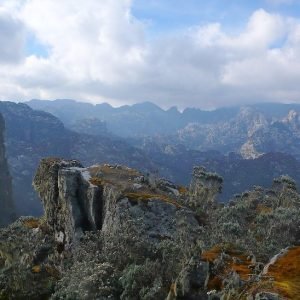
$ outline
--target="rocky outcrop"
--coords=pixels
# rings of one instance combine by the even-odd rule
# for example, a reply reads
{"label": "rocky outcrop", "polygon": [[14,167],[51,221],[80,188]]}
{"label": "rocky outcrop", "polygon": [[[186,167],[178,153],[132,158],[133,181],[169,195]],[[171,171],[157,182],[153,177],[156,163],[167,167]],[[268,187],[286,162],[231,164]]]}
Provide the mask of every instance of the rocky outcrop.
{"label": "rocky outcrop", "polygon": [[[179,229],[186,227],[194,230],[199,226],[192,212],[182,207],[176,200],[180,194],[175,185],[159,179],[156,183],[151,183],[138,172],[127,167],[106,165],[102,166],[94,166],[90,168],[85,168],[77,161],[68,161],[50,158],[42,160],[34,178],[34,186],[42,200],[48,225],[53,229],[57,241],[62,243],[67,247],[80,238],[85,231],[100,230],[107,236],[117,235],[127,230],[131,223],[140,236],[154,242],[163,239],[174,239],[179,233]],[[195,236],[189,234],[188,238],[192,241]],[[157,184],[156,188],[152,184]]]}
{"label": "rocky outcrop", "polygon": [[0,299],[34,299],[32,300],[48,299],[53,290],[55,282],[60,278],[60,267],[55,255],[56,247],[53,237],[43,220],[35,219],[31,217],[22,217],[8,227],[0,230]]}
{"label": "rocky outcrop", "polygon": [[[90,289],[90,274],[83,278],[84,272],[98,274],[105,285],[112,285],[111,292],[116,298],[132,299],[135,285],[129,282],[132,280],[131,272],[142,272],[138,277],[151,294],[167,296],[167,290],[172,281],[179,273],[183,260],[189,256],[197,246],[197,240],[203,228],[199,224],[195,214],[188,208],[184,206],[184,192],[177,186],[165,180],[150,178],[133,169],[118,165],[96,165],[85,169],[77,160],[63,160],[56,157],[42,160],[36,173],[33,184],[43,203],[45,215],[42,219],[26,218],[21,219],[0,233],[0,298],[9,297],[17,292],[24,298],[38,299],[53,294],[53,282],[62,277],[64,279],[55,291],[53,300],[63,298],[67,295],[73,299],[109,299],[107,287]],[[33,289],[40,289],[33,296],[29,283],[31,279],[35,281]],[[116,277],[122,283],[121,288],[110,279]],[[79,279],[81,289],[70,288]],[[159,284],[153,272],[160,272]],[[110,277],[104,280],[104,273],[109,271]],[[84,259],[84,269],[80,260]],[[1,273],[5,274],[5,280],[1,277]],[[28,276],[28,283],[23,279]],[[13,241],[8,241],[10,235]]]}
{"label": "rocky outcrop", "polygon": [[193,172],[192,179],[189,190],[190,197],[189,201],[191,206],[195,208],[206,209],[216,204],[216,199],[219,193],[221,193],[223,180],[218,174],[214,173],[207,172],[205,168],[201,167],[194,167]]}
{"label": "rocky outcrop", "polygon": [[240,150],[241,156],[245,159],[255,159],[264,154],[262,153],[258,153],[252,141],[251,143],[251,140],[248,140],[245,144],[242,145]]}
{"label": "rocky outcrop", "polygon": [[1,206],[0,215],[0,226],[6,225],[10,222],[15,218],[15,212],[12,195],[12,184],[7,162],[5,154],[4,135],[5,126],[3,117],[0,114],[0,208]]}
{"label": "rocky outcrop", "polygon": [[[95,222],[89,222],[94,220],[88,213],[93,209],[88,205],[93,205],[94,190],[86,180],[84,170],[80,163],[76,161],[66,161],[58,159],[48,159],[42,161],[38,169],[34,179],[34,186],[42,200],[45,212],[45,217],[50,228],[54,231],[57,242],[61,243],[62,247],[69,247],[73,240],[82,236],[84,230],[97,229]],[[97,213],[96,209],[91,213],[101,215],[101,212]]]}
{"label": "rocky outcrop", "polygon": [[[199,167],[194,169],[194,177],[189,190],[178,186],[164,179],[158,179],[124,166],[105,164],[84,168],[78,161],[49,158],[41,161],[34,180],[34,185],[45,208],[45,217],[38,219],[30,217],[20,219],[7,228],[0,230],[0,299],[55,299],[175,299],[215,299],[296,299],[299,285],[299,247],[289,247],[299,244],[299,209],[300,197],[291,178],[282,177],[275,180],[272,189],[267,190],[257,187],[238,196],[227,206],[215,204],[215,196],[219,191],[223,180],[215,174],[211,174]],[[288,248],[274,259],[270,259],[283,248]]]}

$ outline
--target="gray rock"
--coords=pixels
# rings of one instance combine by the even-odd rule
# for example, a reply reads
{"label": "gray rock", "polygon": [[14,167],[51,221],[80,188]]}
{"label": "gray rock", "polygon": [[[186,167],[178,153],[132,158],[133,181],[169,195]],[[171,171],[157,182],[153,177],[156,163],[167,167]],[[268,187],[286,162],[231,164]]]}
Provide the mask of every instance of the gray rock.
{"label": "gray rock", "polygon": [[255,300],[280,300],[280,298],[278,294],[266,292],[262,292],[257,294],[256,293]]}
{"label": "gray rock", "polygon": [[177,289],[176,293],[179,299],[184,296],[184,299],[207,299],[207,293],[205,287],[209,277],[209,263],[207,262],[201,261],[199,257],[192,257],[186,266],[182,270],[179,275],[176,281],[176,289]]}
{"label": "gray rock", "polygon": [[0,114],[0,208],[1,206],[0,215],[0,227],[6,225],[12,221],[15,217],[15,209],[12,196],[12,182],[8,167],[8,166],[5,154],[4,136],[4,132],[5,126],[3,117]]}
{"label": "gray rock", "polygon": [[214,173],[207,172],[205,168],[201,167],[194,167],[192,178],[189,190],[190,198],[189,202],[193,207],[197,208],[206,209],[216,204],[217,195],[221,192],[222,188],[223,179],[218,174]]}
{"label": "gray rock", "polygon": [[54,232],[57,241],[61,243],[66,247],[70,246],[74,240],[79,240],[85,230],[95,230],[101,228],[101,188],[91,184],[89,181],[89,172],[77,161],[66,161],[58,159],[43,159],[34,178],[34,186],[42,200],[45,212],[47,223]]}

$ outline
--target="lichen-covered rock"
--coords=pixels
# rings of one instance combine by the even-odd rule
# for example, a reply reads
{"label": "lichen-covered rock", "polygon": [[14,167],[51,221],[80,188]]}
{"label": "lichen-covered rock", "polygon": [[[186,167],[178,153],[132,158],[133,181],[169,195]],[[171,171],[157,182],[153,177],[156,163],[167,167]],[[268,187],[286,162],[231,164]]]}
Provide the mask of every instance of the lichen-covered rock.
{"label": "lichen-covered rock", "polygon": [[[106,165],[83,168],[78,161],[71,161],[49,158],[41,161],[34,180],[34,186],[42,200],[45,210],[45,219],[52,232],[61,258],[68,257],[67,252],[73,255],[80,249],[86,233],[98,230],[101,237],[97,238],[100,246],[93,250],[101,253],[97,259],[91,250],[94,246],[88,250],[84,250],[85,263],[90,264],[90,274],[97,274],[95,267],[109,262],[122,277],[121,286],[119,291],[121,299],[128,299],[126,295],[130,295],[135,293],[129,282],[132,270],[144,273],[149,266],[160,265],[162,276],[160,284],[162,288],[157,288],[158,282],[151,274],[152,267],[147,271],[151,273],[142,281],[144,290],[140,295],[162,295],[167,293],[166,288],[177,275],[181,268],[181,262],[189,257],[197,246],[198,238],[203,229],[196,217],[195,213],[188,208],[183,206],[179,187],[165,180],[160,179],[151,181],[135,170],[118,165]],[[84,290],[90,284],[87,277],[81,284],[83,291],[74,295],[75,299],[84,299],[87,294],[92,300],[104,294]],[[66,269],[64,278],[72,278],[75,282],[80,276],[78,269],[83,265],[75,260],[73,264],[72,272]],[[66,295],[74,282],[66,280],[58,287],[55,295]],[[140,282],[135,289],[141,289]],[[156,259],[164,259],[158,263]],[[118,292],[112,288],[113,294]],[[145,262],[146,256],[150,261]]]}
{"label": "lichen-covered rock", "polygon": [[30,217],[23,217],[8,227],[0,230],[0,299],[47,299],[53,291],[54,285],[60,276],[59,268],[54,257],[55,248],[56,248],[54,240],[52,236],[47,229],[47,225],[43,223],[43,220]]}
{"label": "lichen-covered rock", "polygon": [[209,267],[209,263],[204,261],[200,259],[200,256],[194,256],[189,261],[183,268],[179,274],[172,289],[170,291],[168,296],[170,299],[173,292],[177,299],[207,299],[207,284],[209,277],[210,272]]}
{"label": "lichen-covered rock", "polygon": [[[229,300],[233,299],[252,300],[278,295],[278,299],[294,299],[299,291],[299,247],[288,247],[299,243],[300,233],[299,209],[299,195],[291,178],[282,177],[274,181],[274,186],[269,190],[258,187],[237,197],[227,207],[215,204],[215,196],[220,191],[221,180],[217,175],[208,173],[201,169],[197,169],[189,192],[163,179],[150,178],[133,169],[118,165],[95,165],[86,169],[77,161],[48,158],[41,161],[33,182],[45,208],[45,215],[42,219],[22,218],[7,228],[0,231],[0,299],[74,299],[120,299],[149,300],[156,299],[181,300],[188,299]],[[287,246],[288,248],[270,261],[271,257]]]}
{"label": "lichen-covered rock", "polygon": [[222,190],[222,185],[223,179],[217,174],[208,172],[202,167],[194,167],[191,184],[189,189],[190,199],[189,201],[191,206],[198,209],[205,210],[215,205],[217,196]]}

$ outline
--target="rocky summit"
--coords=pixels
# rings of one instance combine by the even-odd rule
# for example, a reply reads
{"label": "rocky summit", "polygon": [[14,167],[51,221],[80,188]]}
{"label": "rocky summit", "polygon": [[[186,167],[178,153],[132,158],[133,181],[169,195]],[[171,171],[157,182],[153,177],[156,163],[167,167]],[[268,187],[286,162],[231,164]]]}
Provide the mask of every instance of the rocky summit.
{"label": "rocky summit", "polygon": [[233,198],[228,205],[220,204],[217,197],[222,188],[222,178],[199,167],[194,168],[192,180],[189,187],[178,186],[167,180],[144,174],[126,166],[106,164],[85,168],[79,161],[48,158],[41,161],[35,175],[33,184],[43,204],[45,213],[42,218],[22,217],[8,227],[0,230],[0,299],[212,299],[262,299],[298,299],[300,278],[299,257],[300,229],[300,196],[297,191],[295,182],[287,176],[277,177],[269,189],[257,187]]}

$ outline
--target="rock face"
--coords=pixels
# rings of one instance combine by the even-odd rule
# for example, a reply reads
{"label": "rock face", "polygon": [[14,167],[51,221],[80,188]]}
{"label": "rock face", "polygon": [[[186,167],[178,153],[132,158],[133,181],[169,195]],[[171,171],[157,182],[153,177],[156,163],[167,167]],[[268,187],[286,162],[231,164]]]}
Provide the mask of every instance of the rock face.
{"label": "rock face", "polygon": [[12,185],[10,173],[9,173],[7,161],[5,155],[4,134],[5,126],[3,117],[0,114],[0,205],[1,209],[0,214],[0,226],[6,225],[13,220],[15,216],[14,217],[15,212],[14,207],[12,195]]}
{"label": "rock face", "polygon": [[[87,222],[87,212],[84,205],[88,187],[86,187],[85,183],[81,177],[82,173],[78,170],[82,170],[82,165],[76,161],[65,161],[57,159],[50,159],[48,160],[42,160],[34,179],[34,186],[42,200],[45,212],[45,216],[48,224],[55,233],[55,239],[63,245],[61,246],[68,246],[71,244],[75,237],[82,235],[84,229],[89,229],[89,225]],[[87,205],[90,202],[86,201]]]}
{"label": "rock face", "polygon": [[84,232],[89,231],[101,230],[105,238],[113,238],[129,230],[136,233],[139,237],[150,243],[156,243],[163,239],[183,239],[192,246],[196,239],[196,235],[199,225],[193,213],[180,205],[177,201],[180,194],[177,186],[161,179],[156,182],[151,182],[140,173],[127,167],[106,165],[102,166],[94,166],[90,168],[85,168],[77,161],[68,161],[57,159],[43,159],[34,177],[34,186],[42,200],[45,211],[45,217],[49,226],[54,232],[56,241],[62,244],[63,248],[67,249],[80,240]]}

